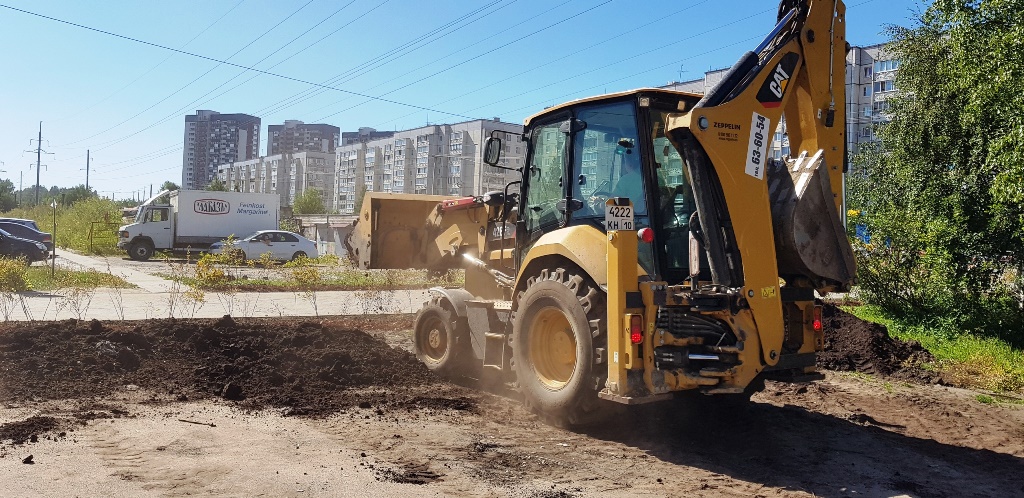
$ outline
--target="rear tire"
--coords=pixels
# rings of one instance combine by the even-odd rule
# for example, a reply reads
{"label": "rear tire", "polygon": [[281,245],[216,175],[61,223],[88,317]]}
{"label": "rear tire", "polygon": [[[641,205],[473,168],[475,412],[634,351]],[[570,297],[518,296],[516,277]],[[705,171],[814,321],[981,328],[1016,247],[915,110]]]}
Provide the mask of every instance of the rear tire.
{"label": "rear tire", "polygon": [[572,427],[592,424],[600,420],[608,411],[596,394],[602,388],[607,375],[598,365],[604,361],[596,349],[604,348],[606,343],[604,295],[595,284],[570,270],[560,268],[553,271],[542,270],[539,276],[529,278],[525,292],[521,292],[513,323],[513,364],[519,388],[528,407],[555,425]]}
{"label": "rear tire", "polygon": [[291,261],[295,261],[301,258],[306,258],[307,256],[305,252],[302,251],[298,251],[292,255],[291,260]]}
{"label": "rear tire", "polygon": [[130,258],[137,261],[147,261],[152,257],[155,251],[153,245],[147,242],[135,242],[129,247],[128,252]]}
{"label": "rear tire", "polygon": [[466,370],[472,355],[470,349],[468,326],[449,309],[441,304],[441,298],[433,297],[418,313],[415,321],[414,340],[414,352],[418,359],[424,363],[428,369],[443,376],[452,377],[460,377],[470,372]]}

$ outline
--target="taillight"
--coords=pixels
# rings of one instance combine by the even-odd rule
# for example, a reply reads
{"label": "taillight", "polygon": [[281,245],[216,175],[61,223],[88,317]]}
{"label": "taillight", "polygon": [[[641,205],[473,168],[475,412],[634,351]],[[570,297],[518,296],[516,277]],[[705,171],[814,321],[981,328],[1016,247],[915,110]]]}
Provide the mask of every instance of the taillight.
{"label": "taillight", "polygon": [[822,332],[822,306],[814,306],[813,311],[812,325],[815,332]]}
{"label": "taillight", "polygon": [[129,237],[129,233],[126,229],[125,231],[121,231],[120,234],[119,234],[121,238],[127,238]]}
{"label": "taillight", "polygon": [[45,235],[43,238],[43,242],[50,242],[51,240],[51,236],[49,235]]}
{"label": "taillight", "polygon": [[630,337],[632,344],[640,344],[643,340],[643,319],[642,315],[634,314],[629,317]]}
{"label": "taillight", "polygon": [[654,231],[650,227],[646,227],[640,229],[637,233],[639,239],[643,242],[648,244],[653,242],[654,236]]}

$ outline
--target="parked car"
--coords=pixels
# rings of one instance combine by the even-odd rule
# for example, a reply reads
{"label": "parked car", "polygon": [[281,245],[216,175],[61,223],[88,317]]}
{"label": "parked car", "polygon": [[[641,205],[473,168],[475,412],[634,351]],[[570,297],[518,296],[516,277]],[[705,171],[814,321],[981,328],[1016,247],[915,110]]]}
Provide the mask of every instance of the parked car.
{"label": "parked car", "polygon": [[298,234],[292,232],[275,230],[262,230],[236,240],[234,242],[230,249],[226,249],[226,241],[216,242],[210,246],[210,253],[219,254],[226,250],[236,251],[238,255],[244,259],[258,259],[264,254],[269,253],[272,260],[293,260],[303,257],[315,257],[319,254],[315,243]]}
{"label": "parked car", "polygon": [[28,264],[37,261],[46,260],[49,254],[46,247],[43,243],[17,237],[5,231],[0,230],[0,257],[15,258],[24,258]]}
{"label": "parked car", "polygon": [[34,220],[13,218],[0,218],[0,222],[8,222],[15,223],[26,226],[35,230],[39,231],[39,228]]}
{"label": "parked car", "polygon": [[5,231],[16,237],[30,240],[42,243],[47,247],[47,250],[52,252],[53,248],[52,234],[43,232],[26,225],[9,221],[4,221],[0,218],[0,229]]}

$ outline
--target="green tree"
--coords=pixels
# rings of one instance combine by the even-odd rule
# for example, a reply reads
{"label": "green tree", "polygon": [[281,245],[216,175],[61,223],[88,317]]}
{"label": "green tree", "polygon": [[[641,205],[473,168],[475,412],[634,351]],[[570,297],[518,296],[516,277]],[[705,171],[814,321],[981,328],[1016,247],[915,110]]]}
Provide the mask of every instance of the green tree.
{"label": "green tree", "polygon": [[293,212],[296,214],[323,214],[327,212],[322,199],[321,194],[318,190],[306,189],[296,198],[293,204]]}
{"label": "green tree", "polygon": [[205,190],[210,191],[228,191],[226,185],[218,178],[214,178],[206,188]]}
{"label": "green tree", "polygon": [[882,149],[861,154],[849,179],[850,207],[863,211],[872,232],[873,244],[861,249],[859,278],[866,297],[894,313],[954,327],[995,334],[1020,345],[1024,341],[1019,332],[1024,318],[1024,125],[1024,0],[937,0],[920,15],[915,28],[890,28],[892,39],[886,51],[900,63],[896,79],[897,95],[889,99],[891,122],[878,130]]}
{"label": "green tree", "polygon": [[0,181],[0,212],[6,212],[17,207],[17,201],[14,183],[9,180],[5,179]]}
{"label": "green tree", "polygon": [[180,189],[179,185],[171,181],[166,181],[160,186],[160,191],[168,190],[172,191]]}
{"label": "green tree", "polygon": [[60,189],[59,193],[55,196],[65,205],[72,205],[82,200],[94,197],[98,197],[98,194],[90,188],[88,188],[83,184],[70,188],[66,188]]}

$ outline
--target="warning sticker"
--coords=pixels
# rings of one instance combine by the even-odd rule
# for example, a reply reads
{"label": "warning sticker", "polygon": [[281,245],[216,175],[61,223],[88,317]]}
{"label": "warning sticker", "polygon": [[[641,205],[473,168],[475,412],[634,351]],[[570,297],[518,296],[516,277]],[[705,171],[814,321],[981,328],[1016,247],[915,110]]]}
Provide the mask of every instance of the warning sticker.
{"label": "warning sticker", "polygon": [[752,121],[749,136],[748,149],[745,173],[758,179],[763,179],[768,146],[770,139],[770,120],[766,117],[761,115],[756,112],[752,112]]}

